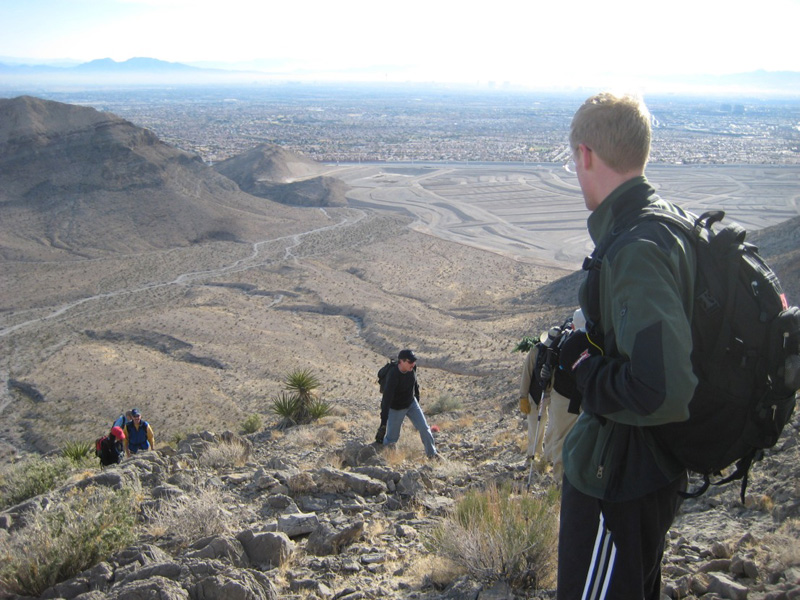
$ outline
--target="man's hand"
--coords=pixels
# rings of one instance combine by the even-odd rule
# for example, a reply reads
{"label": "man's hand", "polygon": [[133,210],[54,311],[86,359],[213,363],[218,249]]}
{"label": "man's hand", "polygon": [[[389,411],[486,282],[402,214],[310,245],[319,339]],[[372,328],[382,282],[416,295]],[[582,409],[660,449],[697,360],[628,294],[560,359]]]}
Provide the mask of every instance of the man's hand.
{"label": "man's hand", "polygon": [[559,393],[570,399],[577,399],[580,395],[575,382],[575,373],[577,369],[584,361],[593,356],[602,354],[602,349],[593,343],[585,331],[579,329],[568,336],[561,346],[559,356],[559,367],[556,372],[554,387]]}
{"label": "man's hand", "polygon": [[520,397],[519,402],[519,407],[521,412],[525,414],[530,414],[531,410],[530,401],[527,395]]}

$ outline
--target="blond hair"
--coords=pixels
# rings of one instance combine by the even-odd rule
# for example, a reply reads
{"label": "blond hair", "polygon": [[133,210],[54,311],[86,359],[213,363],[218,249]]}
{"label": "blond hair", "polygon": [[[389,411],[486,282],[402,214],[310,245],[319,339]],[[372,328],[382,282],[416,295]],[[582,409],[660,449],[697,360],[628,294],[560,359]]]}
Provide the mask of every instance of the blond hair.
{"label": "blond hair", "polygon": [[587,99],[574,115],[570,131],[570,145],[574,154],[581,143],[592,149],[610,168],[619,173],[624,173],[634,170],[643,170],[649,158],[651,135],[651,119],[649,111],[640,97],[628,94],[618,95],[608,92],[603,92]]}

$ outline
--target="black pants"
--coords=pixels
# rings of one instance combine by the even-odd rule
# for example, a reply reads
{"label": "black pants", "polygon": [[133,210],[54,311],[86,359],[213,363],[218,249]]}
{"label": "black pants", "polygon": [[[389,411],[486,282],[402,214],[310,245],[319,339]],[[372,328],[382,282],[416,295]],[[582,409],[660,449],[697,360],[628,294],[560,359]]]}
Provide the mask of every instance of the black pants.
{"label": "black pants", "polygon": [[562,492],[558,560],[558,579],[557,600],[660,600],[661,567],[666,535],[674,519],[681,501],[678,492],[686,488],[685,476],[650,494],[635,500],[623,502],[607,502],[586,495],[575,489],[564,477]]}

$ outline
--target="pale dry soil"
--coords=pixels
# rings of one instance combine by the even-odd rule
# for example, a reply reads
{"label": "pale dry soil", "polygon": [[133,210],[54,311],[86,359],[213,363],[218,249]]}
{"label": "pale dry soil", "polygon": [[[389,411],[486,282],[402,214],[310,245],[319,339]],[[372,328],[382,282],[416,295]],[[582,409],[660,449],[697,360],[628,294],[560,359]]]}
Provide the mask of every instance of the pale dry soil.
{"label": "pale dry soil", "polygon": [[539,267],[409,230],[408,218],[350,209],[328,210],[330,226],[301,236],[276,237],[256,245],[218,243],[170,251],[80,263],[9,265],[13,286],[4,287],[2,343],[3,377],[33,387],[39,394],[4,390],[0,436],[6,449],[50,451],[76,439],[94,439],[119,412],[137,405],[151,422],[161,443],[185,431],[236,429],[250,413],[266,415],[288,372],[307,368],[319,377],[322,397],[353,412],[377,412],[376,370],[388,356],[409,345],[419,353],[425,399],[448,395],[467,401],[504,400],[514,396],[519,356],[510,350],[521,336],[549,325],[552,306],[531,306],[529,294],[567,272]]}

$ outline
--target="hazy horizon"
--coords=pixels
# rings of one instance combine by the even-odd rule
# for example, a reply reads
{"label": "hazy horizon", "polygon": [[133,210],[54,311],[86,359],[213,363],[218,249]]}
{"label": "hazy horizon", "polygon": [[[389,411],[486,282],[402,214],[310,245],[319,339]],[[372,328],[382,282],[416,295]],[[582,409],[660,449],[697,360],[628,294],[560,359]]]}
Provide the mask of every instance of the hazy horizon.
{"label": "hazy horizon", "polygon": [[701,3],[684,0],[644,5],[627,0],[613,0],[600,4],[582,0],[556,6],[521,5],[505,0],[493,3],[490,10],[462,8],[416,0],[379,6],[360,0],[326,3],[312,1],[298,5],[266,5],[246,0],[231,0],[224,11],[204,0],[80,0],[72,3],[53,0],[10,0],[0,3],[0,56],[29,61],[55,61],[80,63],[106,58],[121,62],[139,56],[194,66],[266,71],[274,76],[332,81],[425,82],[544,87],[622,88],[633,91],[648,91],[667,82],[680,92],[684,83],[698,86],[697,78],[756,72],[800,71],[800,61],[794,47],[794,24],[800,20],[800,0],[767,0],[754,7],[713,1]]}

